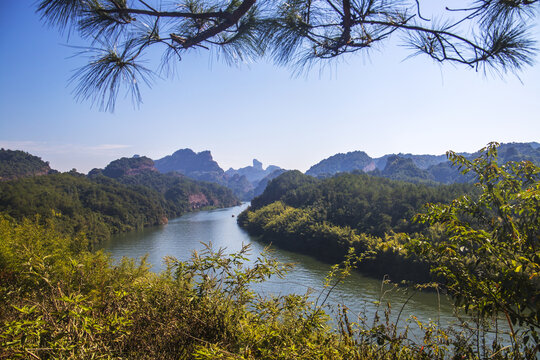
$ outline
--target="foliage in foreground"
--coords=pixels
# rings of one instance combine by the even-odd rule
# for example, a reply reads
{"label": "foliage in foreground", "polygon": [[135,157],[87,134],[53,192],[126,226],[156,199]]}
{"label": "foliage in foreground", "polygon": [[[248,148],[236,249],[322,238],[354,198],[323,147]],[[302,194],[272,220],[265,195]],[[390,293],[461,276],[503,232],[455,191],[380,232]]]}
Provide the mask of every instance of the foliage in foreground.
{"label": "foliage in foreground", "polygon": [[[471,336],[459,329],[452,336],[431,324],[419,324],[423,339],[418,343],[411,342],[406,334],[408,327],[400,332],[389,320],[389,308],[376,315],[373,321],[364,317],[352,318],[344,309],[334,323],[330,323],[321,303],[313,304],[307,296],[297,295],[263,298],[252,292],[251,284],[264,281],[272,275],[283,275],[287,267],[262,254],[248,266],[248,247],[235,254],[227,255],[209,248],[185,262],[168,257],[166,271],[159,274],[150,272],[144,258],[138,263],[127,258],[116,264],[103,252],[89,253],[79,246],[82,240],[66,237],[54,230],[53,226],[46,227],[27,220],[18,224],[7,218],[0,218],[0,359],[30,358],[39,359],[126,359],[421,359],[448,358],[475,359],[480,357]],[[521,346],[510,348],[495,343],[482,354],[493,359],[531,358],[532,348]],[[355,258],[350,254],[342,267],[335,266],[319,299],[323,299],[350,270]]]}
{"label": "foliage in foreground", "polygon": [[472,161],[451,152],[448,157],[465,172],[475,174],[481,193],[480,197],[463,196],[446,205],[428,204],[426,213],[416,216],[419,221],[442,227],[445,236],[436,239],[428,237],[421,238],[411,244],[409,248],[433,264],[433,271],[444,278],[448,288],[455,297],[457,304],[479,312],[483,315],[503,314],[512,330],[514,326],[527,327],[530,340],[540,344],[538,332],[540,322],[540,168],[527,161],[498,164],[497,143],[492,143],[482,152],[481,156]]}

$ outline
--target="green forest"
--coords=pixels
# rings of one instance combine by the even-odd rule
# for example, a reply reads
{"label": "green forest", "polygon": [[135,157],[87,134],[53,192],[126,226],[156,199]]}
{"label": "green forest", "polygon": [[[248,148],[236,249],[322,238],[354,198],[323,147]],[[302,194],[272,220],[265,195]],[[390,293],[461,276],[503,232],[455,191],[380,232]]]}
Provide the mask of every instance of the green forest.
{"label": "green forest", "polygon": [[424,231],[435,230],[412,220],[415,215],[422,211],[425,203],[447,203],[464,194],[474,194],[478,192],[471,184],[461,184],[430,186],[386,179],[360,173],[356,174],[342,173],[330,178],[319,180],[296,171],[291,171],[283,174],[269,183],[263,194],[253,200],[250,207],[238,217],[238,223],[252,234],[261,235],[263,240],[289,249],[306,253],[332,263],[340,262],[348,252],[349,248],[353,247],[358,255],[370,253],[360,266],[364,271],[379,277],[387,274],[395,281],[407,280],[418,282],[427,282],[431,280],[427,264],[405,249],[411,235]]}
{"label": "green forest", "polygon": [[[90,248],[109,238],[113,234],[139,229],[150,226],[168,223],[168,219],[177,217],[188,212],[197,210],[238,205],[239,201],[229,189],[214,183],[199,182],[177,175],[159,173],[140,168],[145,159],[120,159],[110,164],[106,169],[92,172],[87,176],[73,171],[66,173],[54,173],[37,176],[28,176],[13,180],[0,182],[0,212],[17,220],[28,218],[43,224],[53,224],[57,230],[69,235],[84,234]],[[31,168],[38,158],[18,151],[19,161],[18,168]],[[141,170],[134,174],[129,171],[134,169]]]}
{"label": "green forest", "polygon": [[10,180],[30,176],[46,174],[50,172],[55,172],[50,168],[49,164],[38,157],[22,151],[15,151],[1,148],[0,151],[0,181]]}

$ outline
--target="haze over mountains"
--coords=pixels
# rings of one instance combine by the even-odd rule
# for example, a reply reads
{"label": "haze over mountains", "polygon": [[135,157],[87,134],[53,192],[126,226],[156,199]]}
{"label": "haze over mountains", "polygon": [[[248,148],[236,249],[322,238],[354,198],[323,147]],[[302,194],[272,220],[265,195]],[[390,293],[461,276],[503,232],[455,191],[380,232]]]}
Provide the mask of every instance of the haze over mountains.
{"label": "haze over mountains", "polygon": [[171,154],[155,161],[155,167],[162,173],[174,172],[182,174],[190,178],[197,180],[213,182],[223,185],[231,189],[241,200],[249,200],[254,196],[254,192],[260,181],[275,171],[282,169],[277,166],[271,165],[264,169],[261,162],[255,159],[253,161],[253,165],[236,170],[231,168],[225,172],[212,157],[211,152],[207,150],[197,153],[190,149],[181,149]]}
{"label": "haze over mountains", "polygon": [[[380,176],[392,179],[420,183],[427,183],[431,182],[448,184],[458,182],[466,182],[471,179],[462,175],[457,168],[452,166],[445,155],[434,155],[392,154],[388,154],[378,158],[372,158],[363,151],[354,151],[344,154],[340,153],[323,160],[311,167],[305,174],[321,178],[329,177],[341,172],[365,172],[375,176]],[[540,160],[540,145],[537,141],[528,143],[515,143],[501,144],[498,150],[500,162],[528,160],[538,164]],[[459,153],[468,158],[475,158],[479,153]]]}
{"label": "haze over mountains", "polygon": [[[149,186],[151,182],[157,179],[156,174],[174,174],[198,181],[214,183],[227,187],[241,200],[247,201],[262,193],[269,181],[277,177],[286,171],[278,166],[269,164],[265,169],[260,161],[253,159],[252,165],[237,169],[223,170],[213,158],[209,150],[197,152],[186,148],[157,160],[153,160],[147,157],[136,155],[132,158],[123,158],[112,162],[104,169],[94,169],[89,172],[89,176],[103,175],[115,179],[146,179],[144,185]],[[375,176],[417,183],[444,183],[469,182],[471,178],[460,174],[458,167],[452,167],[445,155],[388,154],[378,158],[373,158],[363,151],[352,151],[344,154],[340,153],[329,157],[312,166],[305,174],[319,178],[327,178],[339,173],[353,172],[364,172]],[[8,180],[22,177],[45,174],[55,171],[39,158],[20,151],[3,150],[0,160],[0,180]],[[540,164],[540,143],[536,142],[501,144],[498,150],[500,162],[527,160]],[[199,199],[202,206],[213,205],[212,199]],[[461,153],[468,158],[473,158],[479,154],[473,153]],[[166,182],[176,182],[172,176],[167,178]]]}

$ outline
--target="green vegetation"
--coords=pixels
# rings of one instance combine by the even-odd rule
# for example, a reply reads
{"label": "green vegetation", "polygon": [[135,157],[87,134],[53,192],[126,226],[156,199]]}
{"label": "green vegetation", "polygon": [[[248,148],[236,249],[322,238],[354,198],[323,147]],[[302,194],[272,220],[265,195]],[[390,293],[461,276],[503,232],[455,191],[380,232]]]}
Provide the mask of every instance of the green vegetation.
{"label": "green vegetation", "polygon": [[[497,165],[496,147],[491,145],[483,155],[473,162],[451,153],[450,158],[478,178],[478,194],[463,186],[437,188],[373,178],[362,174],[347,174],[320,181],[296,172],[288,172],[270,182],[267,190],[240,219],[247,227],[281,235],[287,241],[343,258],[342,264],[333,266],[321,293],[315,299],[307,294],[265,297],[254,294],[251,284],[285,274],[289,266],[278,263],[265,252],[247,268],[248,246],[230,256],[208,247],[185,262],[167,257],[167,268],[162,274],[151,273],[145,260],[124,259],[116,264],[107,253],[88,251],[90,240],[79,232],[65,229],[79,217],[112,216],[107,221],[134,214],[135,205],[166,208],[163,192],[175,178],[161,177],[154,190],[136,184],[152,179],[153,171],[122,177],[135,183],[128,186],[96,173],[93,181],[77,173],[43,176],[2,183],[1,199],[7,201],[6,209],[20,219],[0,214],[0,359],[84,359],[96,358],[119,359],[398,359],[534,359],[540,349],[538,331],[539,320],[540,270],[539,233],[540,169],[528,162]],[[447,329],[412,318],[391,317],[392,307],[383,305],[387,285],[383,283],[379,308],[373,317],[348,314],[346,307],[334,308],[335,318],[330,321],[326,300],[334,287],[357,266],[376,266],[396,264],[397,271],[429,265],[443,281],[440,285],[454,294],[457,308],[464,308],[474,321]],[[368,227],[372,234],[360,233],[361,228],[344,225],[353,218],[364,228],[364,217],[352,218],[353,210],[369,195],[373,209],[391,224],[414,230],[422,224],[403,223],[395,210],[385,206],[385,193],[396,197],[395,208],[407,211],[421,201],[444,199],[468,190],[449,205],[431,205],[416,218],[427,227],[412,241],[404,233],[376,236],[384,227]],[[421,333],[413,342],[409,332]],[[507,324],[508,332],[499,324],[501,320]]]}
{"label": "green vegetation", "polygon": [[0,151],[0,181],[10,180],[19,178],[46,174],[50,172],[51,170],[48,163],[43,161],[38,157],[22,151],[6,150],[2,148]]}
{"label": "green vegetation", "polygon": [[150,189],[142,187],[128,187],[108,178],[102,177],[98,180],[93,181],[80,174],[65,173],[23,179],[0,183],[0,210],[17,219],[38,217],[43,222],[53,218],[58,218],[57,228],[67,234],[76,234],[81,232],[87,234],[91,244],[96,244],[112,234],[164,223],[167,221],[167,207],[162,197],[156,192]]}
{"label": "green vegetation", "polygon": [[423,205],[429,202],[448,202],[465,193],[473,190],[473,186],[466,184],[459,184],[435,187],[395,181],[363,174],[352,174],[344,173],[328,179],[318,180],[297,171],[290,171],[271,181],[262,195],[254,199],[251,206],[238,217],[239,224],[255,235],[262,235],[264,240],[286,248],[310,254],[332,263],[341,261],[351,246],[360,254],[369,251],[372,256],[360,265],[360,269],[378,276],[388,274],[395,280],[430,281],[428,264],[420,261],[413,253],[407,251],[403,246],[409,241],[407,235],[425,230],[426,226],[412,221],[413,216],[422,210]]}
{"label": "green vegetation", "polygon": [[0,210],[17,219],[38,217],[43,223],[52,218],[57,218],[57,228],[68,234],[85,233],[93,246],[113,234],[166,223],[168,218],[177,217],[187,212],[202,208],[221,207],[236,205],[238,201],[230,190],[216,184],[204,183],[172,175],[164,175],[151,171],[143,172],[136,175],[121,177],[116,180],[102,175],[94,175],[90,178],[75,173],[55,174],[0,183]]}
{"label": "green vegetation", "polygon": [[[401,229],[409,234],[389,232],[380,239],[366,234],[346,216],[351,199],[358,200],[362,191],[373,194],[371,205],[366,211],[384,210],[371,219],[386,219],[392,225],[392,212],[386,217],[385,199],[375,196],[377,188],[364,184],[352,195],[352,185],[334,188],[345,190],[330,192],[332,181],[339,185],[345,179],[363,175],[342,175],[319,182],[302,178],[297,174],[277,181],[270,189],[281,190],[266,194],[263,199],[256,199],[254,208],[246,210],[239,218],[239,223],[250,231],[292,249],[310,253],[334,261],[347,255],[347,248],[362,259],[360,269],[373,271],[373,267],[380,267],[394,279],[403,277],[399,272],[416,277],[419,265],[428,266],[444,288],[454,297],[456,306],[485,321],[502,317],[510,330],[509,346],[517,354],[521,341],[532,346],[531,358],[540,352],[538,331],[540,327],[540,253],[538,246],[540,234],[540,168],[529,161],[498,163],[497,144],[490,144],[474,161],[449,151],[448,158],[466,174],[476,179],[477,192],[461,186],[467,193],[450,202],[430,200],[424,211],[416,215],[416,223],[403,223]],[[406,193],[411,194],[409,201],[416,198],[412,193],[421,189],[430,189],[424,196],[432,191],[443,200],[460,186],[432,188],[408,184]],[[401,189],[402,184],[388,181],[386,190]],[[314,188],[314,197],[306,198],[303,190],[306,186]],[[406,209],[395,195],[394,209]],[[415,224],[421,224],[427,228],[414,228]],[[370,227],[367,232],[381,229]],[[474,356],[481,357],[479,349]]]}
{"label": "green vegetation", "polygon": [[419,221],[442,227],[445,237],[423,237],[414,241],[409,248],[433,264],[432,271],[445,279],[447,287],[455,298],[457,304],[478,312],[485,316],[504,314],[513,333],[513,326],[517,325],[528,328],[526,340],[532,337],[537,345],[540,341],[538,331],[540,327],[540,190],[540,168],[527,161],[498,164],[497,148],[495,144],[490,144],[485,152],[473,162],[453,153],[449,154],[450,159],[466,172],[475,173],[481,193],[478,197],[464,196],[455,200],[449,205],[429,205],[426,212],[417,216]]}
{"label": "green vegetation", "polygon": [[[534,345],[525,345],[516,334],[514,347],[503,346],[502,332],[491,345],[481,341],[486,333],[474,325],[446,331],[431,323],[425,325],[411,318],[401,331],[389,319],[391,308],[382,306],[373,319],[351,316],[344,307],[332,324],[325,310],[324,298],[341,279],[349,273],[356,260],[350,254],[342,265],[333,267],[317,303],[311,302],[307,296],[293,295],[266,298],[255,295],[250,289],[250,284],[263,281],[274,275],[282,276],[287,269],[262,253],[252,267],[242,267],[248,248],[230,256],[208,248],[185,262],[167,258],[167,270],[159,274],[151,273],[143,258],[139,263],[127,258],[116,264],[103,252],[89,252],[79,245],[83,240],[66,236],[56,231],[54,220],[46,227],[29,220],[19,222],[0,216],[0,349],[0,359],[245,359],[350,359],[354,360],[367,359],[395,360],[406,359],[533,359]],[[415,328],[424,335],[418,342],[411,342],[406,333]]]}

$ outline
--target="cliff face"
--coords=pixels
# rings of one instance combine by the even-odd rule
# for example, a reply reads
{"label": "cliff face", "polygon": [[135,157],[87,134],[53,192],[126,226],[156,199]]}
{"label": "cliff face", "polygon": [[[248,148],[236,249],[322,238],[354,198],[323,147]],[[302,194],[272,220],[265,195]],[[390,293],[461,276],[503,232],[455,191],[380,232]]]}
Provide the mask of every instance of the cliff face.
{"label": "cliff face", "polygon": [[189,177],[201,180],[219,182],[224,178],[224,172],[213,159],[210,151],[204,151],[196,153],[190,149],[181,149],[170,155],[169,155],[155,161],[155,167],[162,173],[175,172],[183,174]]}
{"label": "cliff face", "polygon": [[[191,208],[196,209],[207,206],[211,205],[206,196],[202,193],[193,193],[195,194],[190,194],[188,197],[188,201],[191,207]],[[219,203],[215,204],[211,204],[219,207]]]}

